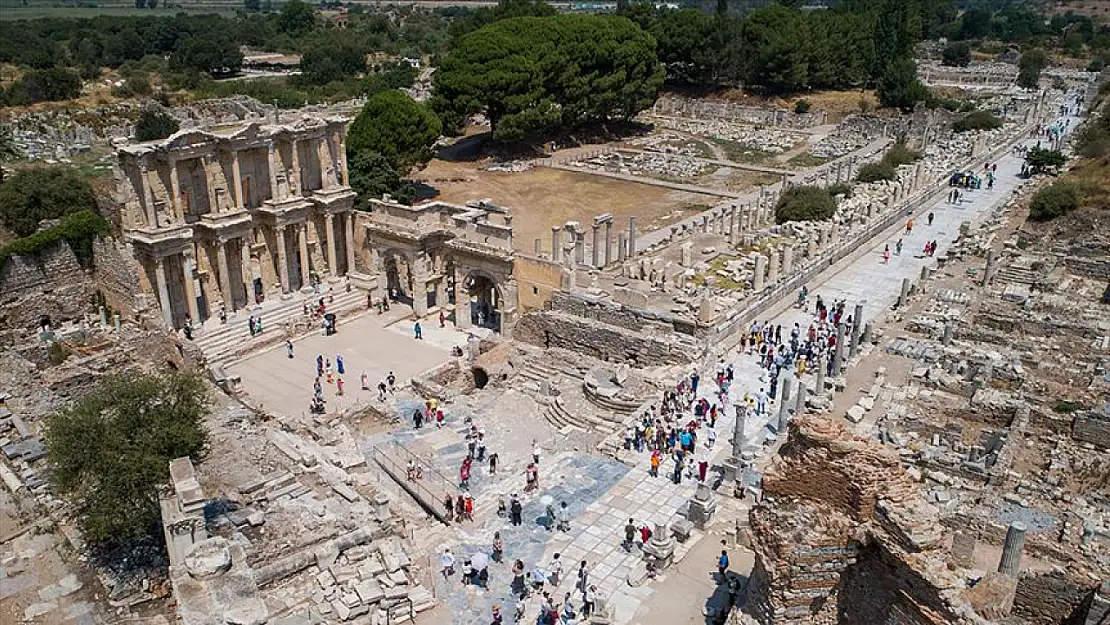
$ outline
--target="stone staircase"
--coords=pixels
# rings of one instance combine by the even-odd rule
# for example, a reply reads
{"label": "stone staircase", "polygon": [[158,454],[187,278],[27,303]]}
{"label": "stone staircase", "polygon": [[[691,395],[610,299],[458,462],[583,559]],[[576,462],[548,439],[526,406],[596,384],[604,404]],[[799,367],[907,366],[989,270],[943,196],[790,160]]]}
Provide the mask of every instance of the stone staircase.
{"label": "stone staircase", "polygon": [[[338,313],[340,332],[344,321],[350,319],[349,313],[356,311],[365,311],[366,292],[354,288],[349,292],[336,289],[332,291],[309,295],[295,294],[291,299],[281,301],[275,306],[262,308],[263,333],[251,338],[247,324],[250,315],[246,310],[240,311],[224,325],[210,319],[203,329],[194,332],[194,342],[204,355],[209,365],[228,366],[248,354],[283,341],[290,337],[321,330],[319,323],[303,316],[303,306],[306,301],[312,304],[333,294],[335,300],[328,304],[328,311]],[[285,329],[291,324],[296,324],[292,335]]]}
{"label": "stone staircase", "polygon": [[1036,284],[1040,280],[1041,272],[1028,268],[1016,265],[1007,265],[999,268],[993,279],[1003,282],[1030,285]]}
{"label": "stone staircase", "polygon": [[586,431],[595,432],[607,436],[623,429],[623,417],[610,417],[593,413],[589,411],[569,410],[560,397],[553,397],[551,402],[543,408],[543,415],[553,425],[561,430],[569,426]]}
{"label": "stone staircase", "polygon": [[547,381],[551,387],[557,387],[568,379],[581,381],[586,374],[574,365],[557,366],[534,359],[529,361],[525,367],[517,374],[525,380],[534,382],[538,384],[542,381]]}

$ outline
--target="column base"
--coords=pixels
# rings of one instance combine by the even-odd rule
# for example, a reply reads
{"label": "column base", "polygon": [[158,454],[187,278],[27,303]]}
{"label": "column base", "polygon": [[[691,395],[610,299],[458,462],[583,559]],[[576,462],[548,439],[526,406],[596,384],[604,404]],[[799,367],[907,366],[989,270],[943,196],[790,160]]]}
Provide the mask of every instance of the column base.
{"label": "column base", "polygon": [[292,293],[283,293],[280,295],[280,299],[285,301],[290,300],[294,297]]}

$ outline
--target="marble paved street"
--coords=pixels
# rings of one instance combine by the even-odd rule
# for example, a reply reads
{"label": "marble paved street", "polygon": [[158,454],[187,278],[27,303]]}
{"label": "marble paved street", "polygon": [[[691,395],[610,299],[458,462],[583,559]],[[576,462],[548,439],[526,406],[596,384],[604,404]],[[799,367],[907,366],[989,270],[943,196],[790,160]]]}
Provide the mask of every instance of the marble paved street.
{"label": "marble paved street", "polygon": [[[471,418],[491,435],[491,450],[503,454],[503,467],[495,477],[476,469],[471,486],[476,506],[475,520],[416,537],[437,569],[438,553],[451,545],[461,566],[463,555],[489,550],[494,531],[500,531],[506,543],[505,563],[490,565],[490,589],[462,586],[457,575],[446,581],[439,575],[435,594],[449,606],[452,622],[468,625],[488,624],[491,605],[499,602],[508,617],[516,604],[509,591],[511,562],[519,557],[528,571],[537,566],[548,571],[556,553],[563,562],[564,576],[553,593],[560,601],[565,592],[573,592],[578,562],[586,560],[591,581],[616,609],[616,624],[631,624],[641,604],[666,584],[664,574],[655,582],[634,589],[626,583],[628,573],[640,558],[639,544],[629,552],[622,547],[623,527],[631,516],[637,525],[673,522],[684,516],[697,481],[685,478],[676,485],[669,478],[674,462],[665,459],[658,477],[648,476],[648,453],[622,452],[624,462],[567,451],[544,454],[540,464],[540,490],[524,497],[524,524],[515,528],[494,513],[497,499],[523,490],[523,467],[531,455],[530,437],[545,445],[550,433],[536,407],[524,394],[508,390],[495,405],[452,407],[446,428],[415,431],[407,427],[388,436],[417,450],[453,481],[466,450],[463,438]],[[957,236],[961,222],[976,222],[1009,197],[1019,185],[1020,158],[1008,155],[999,158],[995,189],[970,191],[959,205],[948,204],[943,195],[918,210],[912,232],[906,233],[902,224],[869,243],[868,247],[829,270],[810,284],[811,301],[819,293],[827,302],[846,298],[850,312],[856,302],[864,301],[864,320],[873,319],[896,301],[904,278],[918,279],[922,266],[936,261],[919,253],[927,241],[936,240],[941,255]],[[696,460],[707,459],[711,465],[710,481],[716,479],[722,461],[732,453],[729,442],[733,428],[732,404],[748,391],[754,395],[765,382],[751,355],[732,352],[725,359],[734,366],[736,377],[717,427],[717,447],[707,450],[704,436],[700,434]],[[777,434],[772,424],[779,409],[776,401],[765,415],[747,419],[746,446],[755,452]],[[547,496],[556,504],[567,501],[572,518],[570,532],[547,531],[543,500]],[[809,316],[785,302],[767,316],[773,324],[783,324],[785,335],[796,321],[807,328]],[[701,394],[710,398],[717,394],[711,370],[702,372]],[[885,265],[880,258],[885,245],[893,246],[902,237],[904,250]],[[696,530],[686,545],[679,545],[675,556],[679,558],[706,536]],[[411,414],[416,404],[406,399],[397,405],[401,415]],[[681,601],[702,604],[707,597],[684,597]],[[934,212],[934,223],[927,227],[927,213]],[[527,612],[534,621],[535,599]],[[758,486],[758,474],[752,474],[749,483]],[[378,441],[366,441],[367,452]]]}

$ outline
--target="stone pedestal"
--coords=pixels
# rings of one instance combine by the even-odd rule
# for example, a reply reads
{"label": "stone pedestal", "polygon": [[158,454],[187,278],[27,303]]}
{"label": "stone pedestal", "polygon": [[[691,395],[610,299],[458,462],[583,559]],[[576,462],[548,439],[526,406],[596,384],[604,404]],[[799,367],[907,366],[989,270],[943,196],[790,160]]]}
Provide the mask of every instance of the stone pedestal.
{"label": "stone pedestal", "polygon": [[694,497],[690,500],[687,518],[697,529],[704,531],[717,507],[716,496],[705,482],[699,483]]}
{"label": "stone pedestal", "polygon": [[609,603],[607,598],[596,597],[593,610],[590,615],[588,623],[591,625],[612,625],[615,621],[615,611],[613,606]]}
{"label": "stone pedestal", "polygon": [[652,537],[643,547],[643,557],[651,562],[657,571],[668,568],[674,561],[675,542],[666,523],[656,523]]}

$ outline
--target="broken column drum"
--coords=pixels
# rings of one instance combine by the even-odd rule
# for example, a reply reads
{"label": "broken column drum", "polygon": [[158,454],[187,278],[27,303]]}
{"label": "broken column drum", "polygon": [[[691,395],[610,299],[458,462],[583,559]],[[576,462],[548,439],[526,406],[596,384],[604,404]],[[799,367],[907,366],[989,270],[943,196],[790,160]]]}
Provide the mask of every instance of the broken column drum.
{"label": "broken column drum", "polygon": [[1024,523],[1017,521],[1011,523],[1008,529],[998,567],[998,572],[1011,577],[1017,577],[1019,572],[1025,536],[1027,528]]}

